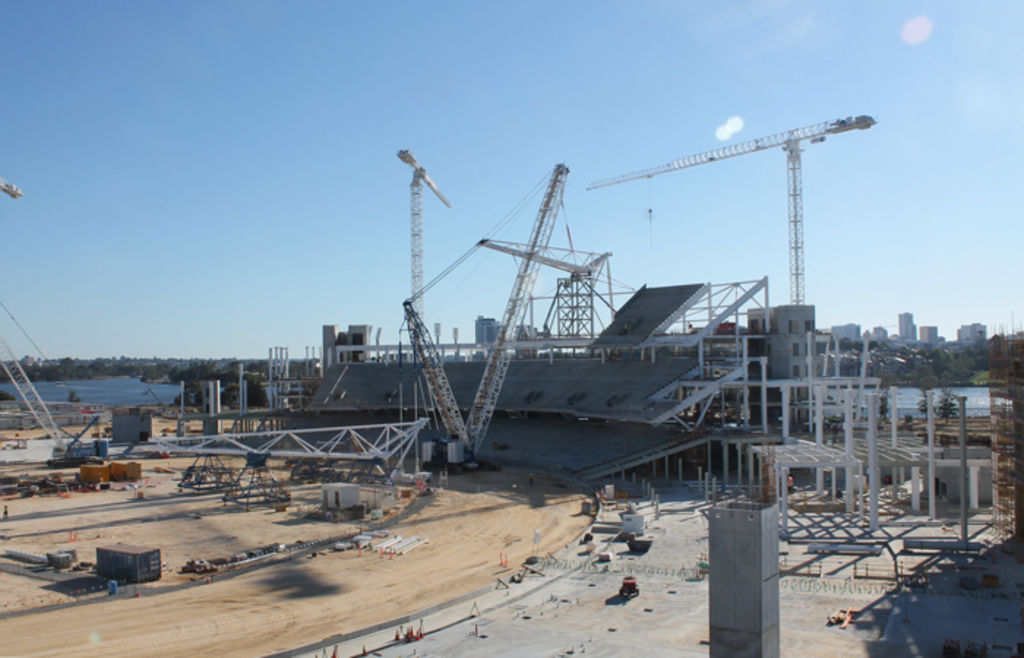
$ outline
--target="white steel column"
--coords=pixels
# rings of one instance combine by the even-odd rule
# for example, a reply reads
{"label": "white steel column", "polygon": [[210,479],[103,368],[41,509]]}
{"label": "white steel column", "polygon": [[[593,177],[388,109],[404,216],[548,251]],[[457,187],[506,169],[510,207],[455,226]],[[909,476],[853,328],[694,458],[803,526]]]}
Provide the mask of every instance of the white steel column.
{"label": "white steel column", "polygon": [[[742,402],[743,410],[742,416],[743,418],[742,427],[749,432],[750,426],[750,389],[749,378],[750,362],[748,346],[748,338],[744,336],[742,342],[743,387],[743,398]],[[742,464],[741,457],[738,463]]]}
{"label": "white steel column", "polygon": [[915,512],[920,512],[920,467],[916,466],[911,466],[911,510]]}
{"label": "white steel column", "polygon": [[[895,386],[890,386],[889,390],[888,403],[889,413],[891,421],[891,448],[897,448],[897,437],[898,411],[895,404],[896,400],[896,396],[898,388]],[[895,470],[894,472],[894,483],[895,481]]]}
{"label": "white steel column", "polygon": [[930,389],[924,392],[926,400],[927,427],[928,465],[928,480],[927,485],[929,513],[929,517],[932,521],[936,519],[935,478],[935,458],[934,451],[935,429],[934,408],[932,392]]}
{"label": "white steel column", "polygon": [[760,394],[761,414],[761,420],[762,430],[764,434],[768,434],[768,421],[767,398],[767,357],[759,357],[761,372],[761,390]]}
{"label": "white steel column", "polygon": [[721,444],[722,446],[723,470],[723,486],[728,486],[729,482],[729,451],[727,442],[723,439]]}
{"label": "white steel column", "polygon": [[782,397],[782,435],[783,439],[788,439],[790,430],[790,399],[791,391],[789,383],[784,383],[781,385]]}
{"label": "white steel column", "polygon": [[864,401],[864,389],[865,389],[870,350],[869,345],[869,340],[867,332],[864,333],[862,344],[862,355],[860,377],[860,395],[859,400],[862,404]]}
{"label": "white steel column", "polygon": [[814,362],[814,350],[813,333],[809,331],[806,334],[806,346],[807,354],[806,358],[807,368],[808,413],[807,425],[808,433],[813,432],[813,410],[814,370],[813,366]]}
{"label": "white steel column", "polygon": [[[815,402],[815,442],[818,447],[823,446],[824,418],[823,412],[825,392],[825,386],[818,385],[814,389],[814,394],[813,399]],[[824,471],[820,468],[816,468],[816,494],[821,495],[824,489]]]}
{"label": "white steel column", "polygon": [[781,487],[781,497],[780,495],[781,507],[782,534],[788,537],[788,486],[789,468],[782,468],[778,470],[782,473],[778,479]]}
{"label": "white steel column", "polygon": [[979,466],[969,466],[969,501],[970,509],[979,509]]}
{"label": "white steel column", "polygon": [[[853,402],[854,394],[852,388],[848,388],[844,393],[844,450],[845,457],[848,461],[853,459]],[[845,497],[846,501],[846,510],[849,514],[854,511],[855,496],[854,477],[853,468],[849,466],[845,467],[846,491]]]}
{"label": "white steel column", "polygon": [[879,484],[878,451],[877,441],[878,437],[877,426],[878,395],[873,393],[868,396],[868,467],[869,489],[869,528],[871,532],[876,532],[878,528]]}

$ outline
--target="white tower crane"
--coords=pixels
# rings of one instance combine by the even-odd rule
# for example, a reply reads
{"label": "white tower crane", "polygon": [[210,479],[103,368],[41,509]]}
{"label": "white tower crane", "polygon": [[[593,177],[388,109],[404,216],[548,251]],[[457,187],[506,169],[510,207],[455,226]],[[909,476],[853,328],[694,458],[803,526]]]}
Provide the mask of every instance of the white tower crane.
{"label": "white tower crane", "polygon": [[0,191],[4,192],[13,198],[16,199],[22,196],[21,190],[16,186],[1,178],[0,179]]}
{"label": "white tower crane", "polygon": [[423,311],[422,289],[423,285],[423,251],[422,198],[422,184],[425,183],[446,206],[450,208],[451,204],[441,192],[412,153],[408,150],[400,150],[397,154],[398,158],[410,166],[414,171],[412,181],[410,185],[411,199],[411,299],[416,310],[422,319]]}
{"label": "white tower crane", "polygon": [[[55,422],[45,404],[27,376],[5,339],[0,334],[0,367],[9,378],[21,398],[38,423],[53,439],[64,435]],[[22,194],[21,190],[12,184],[0,178],[0,190],[15,199],[20,198]]]}
{"label": "white tower crane", "polygon": [[657,175],[780,146],[787,153],[787,190],[789,217],[789,246],[790,300],[792,304],[800,305],[804,304],[804,264],[801,150],[800,141],[808,140],[813,143],[824,142],[826,136],[854,130],[866,130],[877,123],[871,116],[862,115],[812,125],[741,143],[731,145],[681,158],[660,166],[593,182],[587,189],[589,190]]}

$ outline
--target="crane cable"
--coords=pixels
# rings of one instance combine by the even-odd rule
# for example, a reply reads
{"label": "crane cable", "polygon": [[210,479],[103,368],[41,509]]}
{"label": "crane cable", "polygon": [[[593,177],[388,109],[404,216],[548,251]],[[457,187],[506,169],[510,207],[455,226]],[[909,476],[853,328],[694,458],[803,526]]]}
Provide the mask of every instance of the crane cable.
{"label": "crane cable", "polygon": [[[0,300],[0,305],[29,342],[30,342],[44,361],[50,360],[48,358],[41,349],[2,300]],[[76,397],[78,397],[76,392],[65,382],[65,386],[69,389],[69,397],[71,393]]]}
{"label": "crane cable", "polygon": [[[548,179],[550,175],[545,175],[538,182],[504,217],[497,222],[485,236],[484,240],[490,239],[509,225],[522,211],[528,201],[535,196]],[[415,293],[412,298],[421,297],[444,278],[468,259],[480,246],[480,242],[477,242],[448,266]]]}

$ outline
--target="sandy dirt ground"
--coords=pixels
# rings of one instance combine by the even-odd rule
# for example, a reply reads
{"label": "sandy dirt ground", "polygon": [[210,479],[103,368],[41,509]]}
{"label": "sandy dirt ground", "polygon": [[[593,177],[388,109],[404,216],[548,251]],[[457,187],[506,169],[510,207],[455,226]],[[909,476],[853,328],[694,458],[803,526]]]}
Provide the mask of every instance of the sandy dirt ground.
{"label": "sandy dirt ground", "polygon": [[[534,551],[534,531],[541,531],[537,554],[555,551],[577,538],[591,519],[578,513],[586,495],[552,478],[537,473],[532,487],[525,472],[509,470],[453,476],[447,489],[427,497],[426,507],[389,528],[393,535],[428,537],[430,542],[403,556],[381,558],[375,551],[322,553],[315,558],[300,557],[227,576],[215,574],[208,585],[202,577],[192,586],[161,593],[153,589],[197,578],[177,571],[186,559],[220,557],[277,542],[285,543],[343,535],[356,529],[352,524],[327,523],[309,518],[320,498],[317,484],[292,487],[293,503],[286,512],[224,504],[215,493],[198,496],[175,493],[176,476],[153,472],[153,466],[183,468],[185,460],[146,460],[141,498],[131,489],[73,494],[71,498],[46,497],[10,500],[11,516],[0,529],[0,547],[42,552],[71,547],[78,549],[80,560],[95,560],[95,547],[120,542],[159,547],[169,570],[159,583],[138,586],[139,597],[111,598],[100,595],[97,603],[0,619],[0,655],[28,656],[155,655],[259,655],[292,648],[336,634],[349,632],[449,600],[506,576]],[[3,612],[68,600],[47,582],[3,572],[0,576],[0,602]],[[510,568],[499,567],[499,552],[508,555]],[[11,465],[5,473],[31,471]]]}

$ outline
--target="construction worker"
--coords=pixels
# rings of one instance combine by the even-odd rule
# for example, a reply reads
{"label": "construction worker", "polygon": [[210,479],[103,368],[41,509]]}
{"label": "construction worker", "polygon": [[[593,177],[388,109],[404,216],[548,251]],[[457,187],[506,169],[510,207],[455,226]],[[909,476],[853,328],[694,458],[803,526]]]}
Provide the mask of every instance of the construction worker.
{"label": "construction worker", "polygon": [[7,520],[9,516],[8,507],[7,505],[4,505],[3,512],[3,520]]}
{"label": "construction worker", "polygon": [[534,484],[534,478],[531,472],[528,475],[529,484],[532,488]]}

